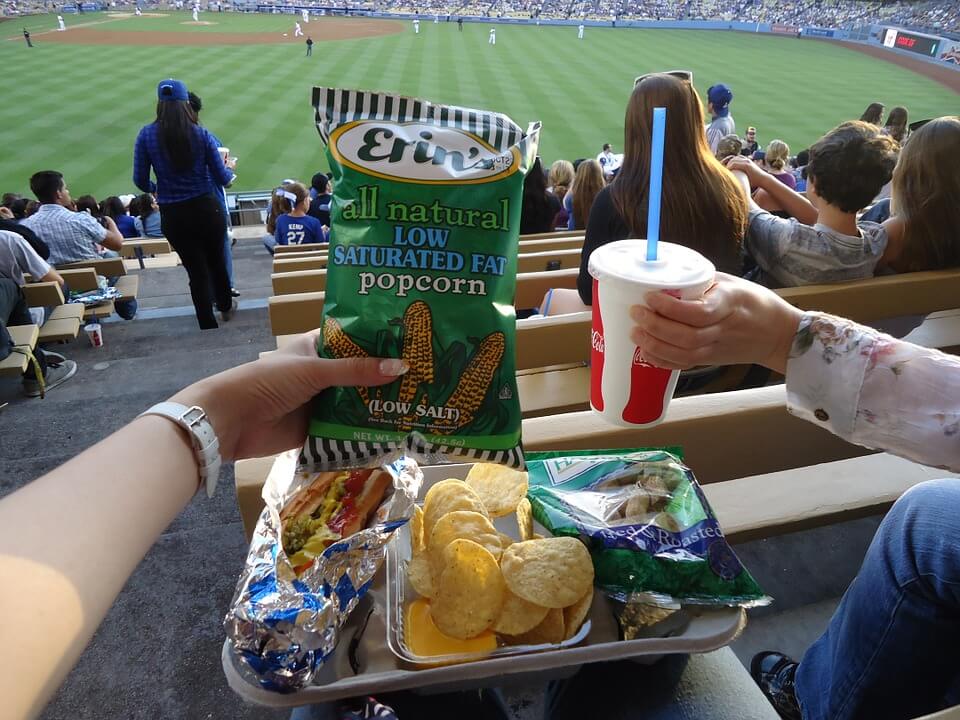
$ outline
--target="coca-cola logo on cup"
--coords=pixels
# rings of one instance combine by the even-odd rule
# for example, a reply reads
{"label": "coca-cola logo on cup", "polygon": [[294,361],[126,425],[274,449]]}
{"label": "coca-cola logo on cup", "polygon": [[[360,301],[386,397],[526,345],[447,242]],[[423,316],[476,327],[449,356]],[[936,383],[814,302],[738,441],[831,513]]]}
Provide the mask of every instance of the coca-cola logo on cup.
{"label": "coca-cola logo on cup", "polygon": [[596,330],[592,330],[592,349],[597,352],[603,353],[605,350],[604,335],[601,333]]}
{"label": "coca-cola logo on cup", "polygon": [[656,367],[646,362],[643,357],[641,348],[636,347],[634,352],[632,365],[636,366],[645,367]]}

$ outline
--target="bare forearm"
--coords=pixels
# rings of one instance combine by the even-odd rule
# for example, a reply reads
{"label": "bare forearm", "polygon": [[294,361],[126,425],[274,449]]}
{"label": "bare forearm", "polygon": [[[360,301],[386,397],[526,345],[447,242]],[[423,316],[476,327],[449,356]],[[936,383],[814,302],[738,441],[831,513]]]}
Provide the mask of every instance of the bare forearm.
{"label": "bare forearm", "polygon": [[818,211],[804,196],[796,192],[770,174],[762,179],[759,185],[778,205],[792,217],[807,225],[814,225],[818,218]]}
{"label": "bare forearm", "polygon": [[107,230],[106,234],[101,243],[104,246],[111,250],[118,251],[121,249],[123,242],[123,237],[113,219],[109,217],[104,217]]}
{"label": "bare forearm", "polygon": [[[4,645],[17,651],[4,654],[0,662],[0,697],[4,697],[4,711],[14,718],[36,716],[67,675],[138,563],[165,528],[191,499],[199,481],[193,450],[185,433],[163,417],[146,417],[137,420],[74,459],[4,499],[0,507],[0,588],[0,618],[5,618]],[[164,461],[144,461],[146,448],[151,448],[150,456]]]}

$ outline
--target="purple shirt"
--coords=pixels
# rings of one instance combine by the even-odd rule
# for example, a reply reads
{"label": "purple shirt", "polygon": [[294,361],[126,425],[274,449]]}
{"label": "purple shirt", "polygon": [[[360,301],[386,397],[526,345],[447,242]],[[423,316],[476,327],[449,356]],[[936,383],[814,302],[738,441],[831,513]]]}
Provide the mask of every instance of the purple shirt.
{"label": "purple shirt", "polygon": [[786,171],[777,173],[775,172],[771,174],[782,183],[791,189],[796,191],[796,180],[792,172]]}

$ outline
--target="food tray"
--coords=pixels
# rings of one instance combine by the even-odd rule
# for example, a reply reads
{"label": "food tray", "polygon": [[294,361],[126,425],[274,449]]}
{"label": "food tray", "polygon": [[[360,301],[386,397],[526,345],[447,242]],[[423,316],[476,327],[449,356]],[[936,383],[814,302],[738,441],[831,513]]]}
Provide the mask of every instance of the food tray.
{"label": "food tray", "polygon": [[[222,663],[229,686],[249,702],[272,707],[291,707],[366,695],[412,689],[430,693],[557,678],[573,674],[583,664],[613,660],[650,658],[667,654],[704,653],[732,643],[745,626],[745,613],[737,607],[682,612],[684,622],[671,624],[665,637],[650,637],[621,642],[618,627],[605,597],[597,593],[581,640],[569,640],[564,648],[523,647],[521,654],[488,654],[485,659],[445,666],[422,668],[402,659],[402,611],[387,601],[397,599],[400,586],[388,587],[390,573],[400,573],[404,582],[402,562],[409,554],[409,533],[404,525],[403,534],[388,547],[387,566],[376,577],[366,600],[353,612],[343,631],[338,647],[317,678],[315,684],[296,693],[281,694],[261,688],[238,668],[227,641],[222,648]],[[447,478],[465,478],[470,465],[450,465],[424,468],[424,484],[421,495],[434,483]],[[355,672],[350,660],[356,660],[359,672]]]}
{"label": "food tray", "polygon": [[[416,656],[405,643],[405,609],[410,602],[420,597],[407,579],[406,565],[412,554],[410,526],[409,522],[398,530],[386,553],[386,580],[387,644],[397,657],[414,665],[433,666],[439,664],[470,662],[492,658],[505,657],[570,647],[580,644],[590,632],[592,623],[589,616],[573,637],[558,644],[499,646],[492,652],[436,656]],[[432,472],[427,477],[426,468],[422,496],[436,482],[449,477],[464,478],[471,465],[458,465],[446,468],[446,473],[439,474]],[[515,514],[492,519],[495,529],[519,541],[519,532]],[[547,536],[547,530],[534,521],[534,532]],[[432,470],[444,470],[444,468],[428,468]]]}

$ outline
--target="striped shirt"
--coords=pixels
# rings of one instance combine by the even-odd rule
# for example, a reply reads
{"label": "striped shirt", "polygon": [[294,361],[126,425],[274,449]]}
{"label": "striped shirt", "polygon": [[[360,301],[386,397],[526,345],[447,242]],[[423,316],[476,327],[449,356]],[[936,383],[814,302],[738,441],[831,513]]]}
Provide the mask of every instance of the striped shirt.
{"label": "striped shirt", "polygon": [[[207,129],[199,125],[194,125],[193,154],[191,166],[186,171],[176,170],[161,146],[159,130],[155,122],[141,129],[135,142],[133,180],[137,187],[144,192],[155,192],[160,205],[180,202],[215,192],[212,181],[226,187],[233,182],[236,175],[226,167],[218,150],[217,141]],[[151,167],[157,179],[156,183],[150,180]]]}
{"label": "striped shirt", "polygon": [[49,263],[53,265],[88,259],[96,259],[100,256],[95,244],[102,242],[108,232],[99,222],[86,212],[74,212],[58,204],[43,204],[34,215],[24,219],[21,224],[33,230],[50,248]]}

